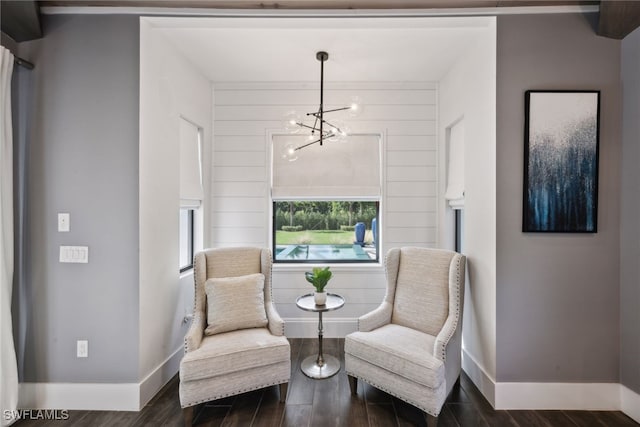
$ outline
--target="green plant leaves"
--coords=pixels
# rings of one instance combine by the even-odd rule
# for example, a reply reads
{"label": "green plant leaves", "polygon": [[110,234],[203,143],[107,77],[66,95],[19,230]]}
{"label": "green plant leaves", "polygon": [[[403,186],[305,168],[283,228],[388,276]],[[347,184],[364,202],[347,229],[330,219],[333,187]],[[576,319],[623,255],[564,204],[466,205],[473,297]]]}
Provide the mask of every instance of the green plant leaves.
{"label": "green plant leaves", "polygon": [[318,267],[314,267],[311,272],[305,272],[305,277],[307,281],[313,285],[317,292],[323,292],[327,284],[332,277],[332,273],[329,266],[324,268]]}

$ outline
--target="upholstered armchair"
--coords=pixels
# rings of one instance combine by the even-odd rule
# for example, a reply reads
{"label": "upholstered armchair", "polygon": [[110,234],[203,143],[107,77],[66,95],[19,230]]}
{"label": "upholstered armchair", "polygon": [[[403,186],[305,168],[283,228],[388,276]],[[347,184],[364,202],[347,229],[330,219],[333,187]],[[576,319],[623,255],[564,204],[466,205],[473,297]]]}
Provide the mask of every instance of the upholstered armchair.
{"label": "upholstered armchair", "polygon": [[183,409],[185,425],[189,426],[193,423],[194,405],[274,385],[280,385],[280,401],[285,402],[290,374],[290,345],[284,334],[284,323],[273,305],[271,291],[271,279],[272,261],[270,249],[246,248],[209,249],[196,254],[194,261],[195,291],[195,306],[192,324],[185,338],[185,353],[180,365],[180,402]]}
{"label": "upholstered armchair", "polygon": [[461,333],[465,271],[465,257],[453,251],[411,247],[390,249],[385,260],[387,287],[385,298],[377,309],[359,318],[357,331],[345,337],[345,370],[349,378],[352,393],[357,395],[357,380],[360,379],[424,411],[428,426],[437,426],[437,418],[447,397],[460,375],[461,363]]}

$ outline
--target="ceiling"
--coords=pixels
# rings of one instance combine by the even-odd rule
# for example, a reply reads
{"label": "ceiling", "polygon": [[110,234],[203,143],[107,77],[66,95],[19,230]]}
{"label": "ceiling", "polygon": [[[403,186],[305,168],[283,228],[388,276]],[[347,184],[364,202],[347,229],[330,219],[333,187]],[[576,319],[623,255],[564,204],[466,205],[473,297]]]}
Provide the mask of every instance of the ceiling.
{"label": "ceiling", "polygon": [[330,54],[325,66],[325,81],[358,82],[401,81],[399,82],[438,81],[459,57],[474,46],[475,40],[488,29],[494,19],[486,17],[464,18],[433,17],[429,18],[270,18],[146,18],[166,36],[167,42],[172,44],[213,82],[239,82],[254,81],[265,82],[318,81],[320,74],[319,62],[316,58],[316,52],[325,51]]}

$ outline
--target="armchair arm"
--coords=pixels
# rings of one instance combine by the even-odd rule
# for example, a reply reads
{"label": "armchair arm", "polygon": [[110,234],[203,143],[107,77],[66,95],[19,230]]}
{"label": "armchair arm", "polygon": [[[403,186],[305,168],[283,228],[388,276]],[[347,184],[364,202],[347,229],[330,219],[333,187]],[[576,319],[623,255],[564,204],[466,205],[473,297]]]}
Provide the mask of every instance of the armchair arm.
{"label": "armchair arm", "polygon": [[199,348],[203,337],[206,322],[205,315],[203,311],[196,311],[193,318],[192,323],[186,335],[184,340],[185,344],[185,353],[193,351]]}
{"label": "armchair arm", "polygon": [[462,316],[464,304],[464,296],[466,257],[457,253],[451,261],[449,277],[449,314],[442,328],[436,337],[434,344],[434,356],[444,362],[447,358],[448,348],[449,343],[454,343],[455,351],[459,354],[461,342],[460,336],[462,327]]}
{"label": "armchair arm", "polygon": [[358,320],[358,330],[362,332],[367,332],[390,323],[392,314],[392,304],[385,300],[381,304],[378,308],[362,316]]}
{"label": "armchair arm", "polygon": [[265,307],[268,320],[268,327],[271,333],[276,336],[284,336],[284,322],[275,308],[273,302],[267,302]]}
{"label": "armchair arm", "polygon": [[443,327],[436,337],[434,344],[434,348],[433,352],[434,356],[443,362],[445,362],[447,354],[447,347],[452,338],[457,331],[458,327],[458,317],[454,315],[449,315]]}

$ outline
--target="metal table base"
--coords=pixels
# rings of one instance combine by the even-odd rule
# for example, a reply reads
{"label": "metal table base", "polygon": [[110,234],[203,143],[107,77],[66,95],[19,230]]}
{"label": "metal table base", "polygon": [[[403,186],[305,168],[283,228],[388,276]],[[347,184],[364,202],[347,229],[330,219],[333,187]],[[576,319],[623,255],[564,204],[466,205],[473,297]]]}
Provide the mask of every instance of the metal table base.
{"label": "metal table base", "polygon": [[[318,339],[319,345],[318,354],[306,357],[301,363],[301,369],[304,374],[313,379],[326,379],[338,373],[342,367],[339,359],[333,356],[324,354],[323,349],[323,312],[330,311],[338,309],[344,305],[344,300],[341,296],[334,294],[328,294],[328,300],[325,306],[309,305],[309,298],[313,298],[312,294],[301,296],[296,302],[298,307],[304,310],[309,311],[317,312],[319,316],[318,329]],[[307,301],[303,302],[306,297]]]}
{"label": "metal table base", "polygon": [[319,342],[319,349],[318,354],[306,357],[301,364],[301,369],[305,375],[314,379],[324,379],[332,376],[339,372],[341,365],[339,360],[333,356],[323,354],[323,330],[322,311],[319,312],[318,336]]}
{"label": "metal table base", "polygon": [[313,379],[326,379],[338,373],[341,367],[340,361],[336,357],[329,355],[324,356],[322,365],[318,363],[317,356],[313,355],[304,359],[301,364],[301,369],[304,374]]}

